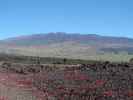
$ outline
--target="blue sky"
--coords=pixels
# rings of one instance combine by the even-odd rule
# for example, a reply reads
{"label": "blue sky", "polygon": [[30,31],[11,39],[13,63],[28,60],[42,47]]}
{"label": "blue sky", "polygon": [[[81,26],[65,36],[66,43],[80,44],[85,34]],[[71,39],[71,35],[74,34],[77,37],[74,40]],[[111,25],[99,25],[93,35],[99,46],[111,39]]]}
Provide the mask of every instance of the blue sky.
{"label": "blue sky", "polygon": [[133,37],[133,8],[132,3],[133,5],[133,0],[0,0],[0,39],[4,39],[4,38],[22,35],[32,34],[37,33],[58,32],[67,32],[89,34],[111,35],[112,36],[122,36]]}

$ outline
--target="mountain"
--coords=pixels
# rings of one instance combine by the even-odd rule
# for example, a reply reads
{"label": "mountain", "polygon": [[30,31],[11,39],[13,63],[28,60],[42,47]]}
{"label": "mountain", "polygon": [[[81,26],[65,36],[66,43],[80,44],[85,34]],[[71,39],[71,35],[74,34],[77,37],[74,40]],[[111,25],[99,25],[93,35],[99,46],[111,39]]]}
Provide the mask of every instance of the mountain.
{"label": "mountain", "polygon": [[123,46],[123,43],[127,45],[133,44],[133,39],[126,38],[122,37],[112,37],[102,36],[94,34],[90,34],[84,35],[80,34],[76,34],[72,33],[74,34],[69,33],[69,34],[61,32],[57,32],[57,33],[39,34],[37,34],[26,36],[19,36],[21,37],[10,38],[3,41],[5,42],[18,45],[25,45],[23,46],[27,45],[29,46],[34,45],[32,46],[37,45],[42,45],[56,43],[67,42],[71,42],[69,41],[73,42],[86,44],[95,43],[102,43],[102,44],[104,43],[109,44],[107,43],[112,44],[120,44],[120,45],[122,44]]}
{"label": "mountain", "polygon": [[[0,51],[2,52],[18,54],[29,55],[37,56],[56,57],[77,58],[80,59],[103,59],[103,54],[105,57],[105,54],[112,54],[111,55],[112,57],[113,53],[115,56],[119,54],[124,53],[132,55],[133,53],[133,40],[132,38],[120,37],[102,36],[94,34],[87,34],[71,33],[58,32],[56,33],[39,34],[35,34],[26,36],[22,36],[10,38],[3,40],[0,41]],[[111,56],[109,55],[109,57],[107,56],[108,59]],[[125,59],[127,59],[123,57],[124,56],[121,56]]]}

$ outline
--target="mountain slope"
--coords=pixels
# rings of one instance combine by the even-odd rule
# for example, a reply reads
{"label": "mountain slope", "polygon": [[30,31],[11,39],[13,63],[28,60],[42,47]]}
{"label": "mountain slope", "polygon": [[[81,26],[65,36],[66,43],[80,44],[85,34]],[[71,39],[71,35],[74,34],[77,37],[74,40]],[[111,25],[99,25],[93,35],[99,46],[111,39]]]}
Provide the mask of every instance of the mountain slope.
{"label": "mountain slope", "polygon": [[[0,52],[12,53],[16,54],[29,55],[35,56],[52,57],[64,57],[69,58],[88,59],[106,59],[110,57],[111,57],[112,60],[114,58],[111,56],[116,56],[120,53],[121,55],[121,52],[129,53],[130,55],[130,57],[132,57],[131,54],[133,54],[133,39],[122,37],[115,37],[103,36],[92,34],[83,35],[81,34],[74,34],[59,32],[55,33],[41,34],[35,34],[27,36],[23,36],[12,38],[6,39],[1,41],[0,46]],[[119,59],[123,57],[123,59],[127,59],[127,55],[125,56],[126,55],[122,56],[118,56],[118,60]],[[107,55],[107,57],[104,56],[106,55],[103,55],[107,53],[112,55]],[[114,55],[111,54],[113,53]]]}
{"label": "mountain slope", "polygon": [[91,43],[93,44],[100,43],[104,44],[102,43],[106,44],[104,43],[109,44],[118,44],[123,45],[123,43],[127,45],[129,45],[133,44],[133,39],[126,38],[122,37],[111,37],[103,36],[92,34],[83,35],[79,34],[70,34],[58,32],[56,33],[40,34],[36,34],[27,36],[23,36],[12,38],[11,38],[4,40],[5,42],[15,44],[22,45],[26,46],[24,45],[41,45],[50,44],[64,42],[68,42],[72,41],[73,42],[87,44],[91,44]]}

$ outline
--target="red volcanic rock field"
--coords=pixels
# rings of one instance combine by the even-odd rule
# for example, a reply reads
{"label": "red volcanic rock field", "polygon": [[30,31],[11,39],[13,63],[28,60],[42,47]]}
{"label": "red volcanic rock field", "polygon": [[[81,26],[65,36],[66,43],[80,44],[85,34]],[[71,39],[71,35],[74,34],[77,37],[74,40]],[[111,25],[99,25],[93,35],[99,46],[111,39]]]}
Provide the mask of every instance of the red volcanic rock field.
{"label": "red volcanic rock field", "polygon": [[[91,64],[67,65],[51,64],[47,65],[35,64],[37,65],[29,64],[21,64],[7,63],[3,63],[1,64],[0,73],[0,89],[7,89],[3,91],[8,91],[8,89],[14,91],[14,95],[17,95],[18,90],[21,95],[21,97],[25,97],[26,98],[17,99],[13,99],[13,98],[10,92],[9,95],[5,93],[0,93],[0,100],[133,100],[133,64],[129,63],[118,63],[102,62],[99,62]],[[28,98],[31,97],[30,99]]]}

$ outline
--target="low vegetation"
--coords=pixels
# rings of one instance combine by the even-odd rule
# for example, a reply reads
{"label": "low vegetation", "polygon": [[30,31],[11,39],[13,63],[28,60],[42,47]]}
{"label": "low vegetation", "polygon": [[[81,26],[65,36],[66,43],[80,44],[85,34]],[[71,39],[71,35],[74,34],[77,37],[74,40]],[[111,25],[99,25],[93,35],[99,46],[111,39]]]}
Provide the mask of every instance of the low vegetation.
{"label": "low vegetation", "polygon": [[[132,59],[129,63],[113,63],[108,61],[104,62],[98,62],[94,61],[89,62],[81,60],[82,63],[80,63],[80,60],[78,60],[74,62],[72,59],[70,63],[68,59],[58,59],[59,62],[48,64],[42,63],[42,58],[36,57],[36,62],[32,63],[17,63],[10,61],[3,61],[1,64],[1,71],[5,72],[6,73],[15,73],[23,76],[23,78],[21,77],[19,81],[20,84],[29,85],[33,88],[37,88],[35,89],[39,92],[33,93],[38,97],[42,99],[40,100],[133,100],[133,64],[131,63]],[[23,60],[24,55],[20,61],[24,62]]]}

